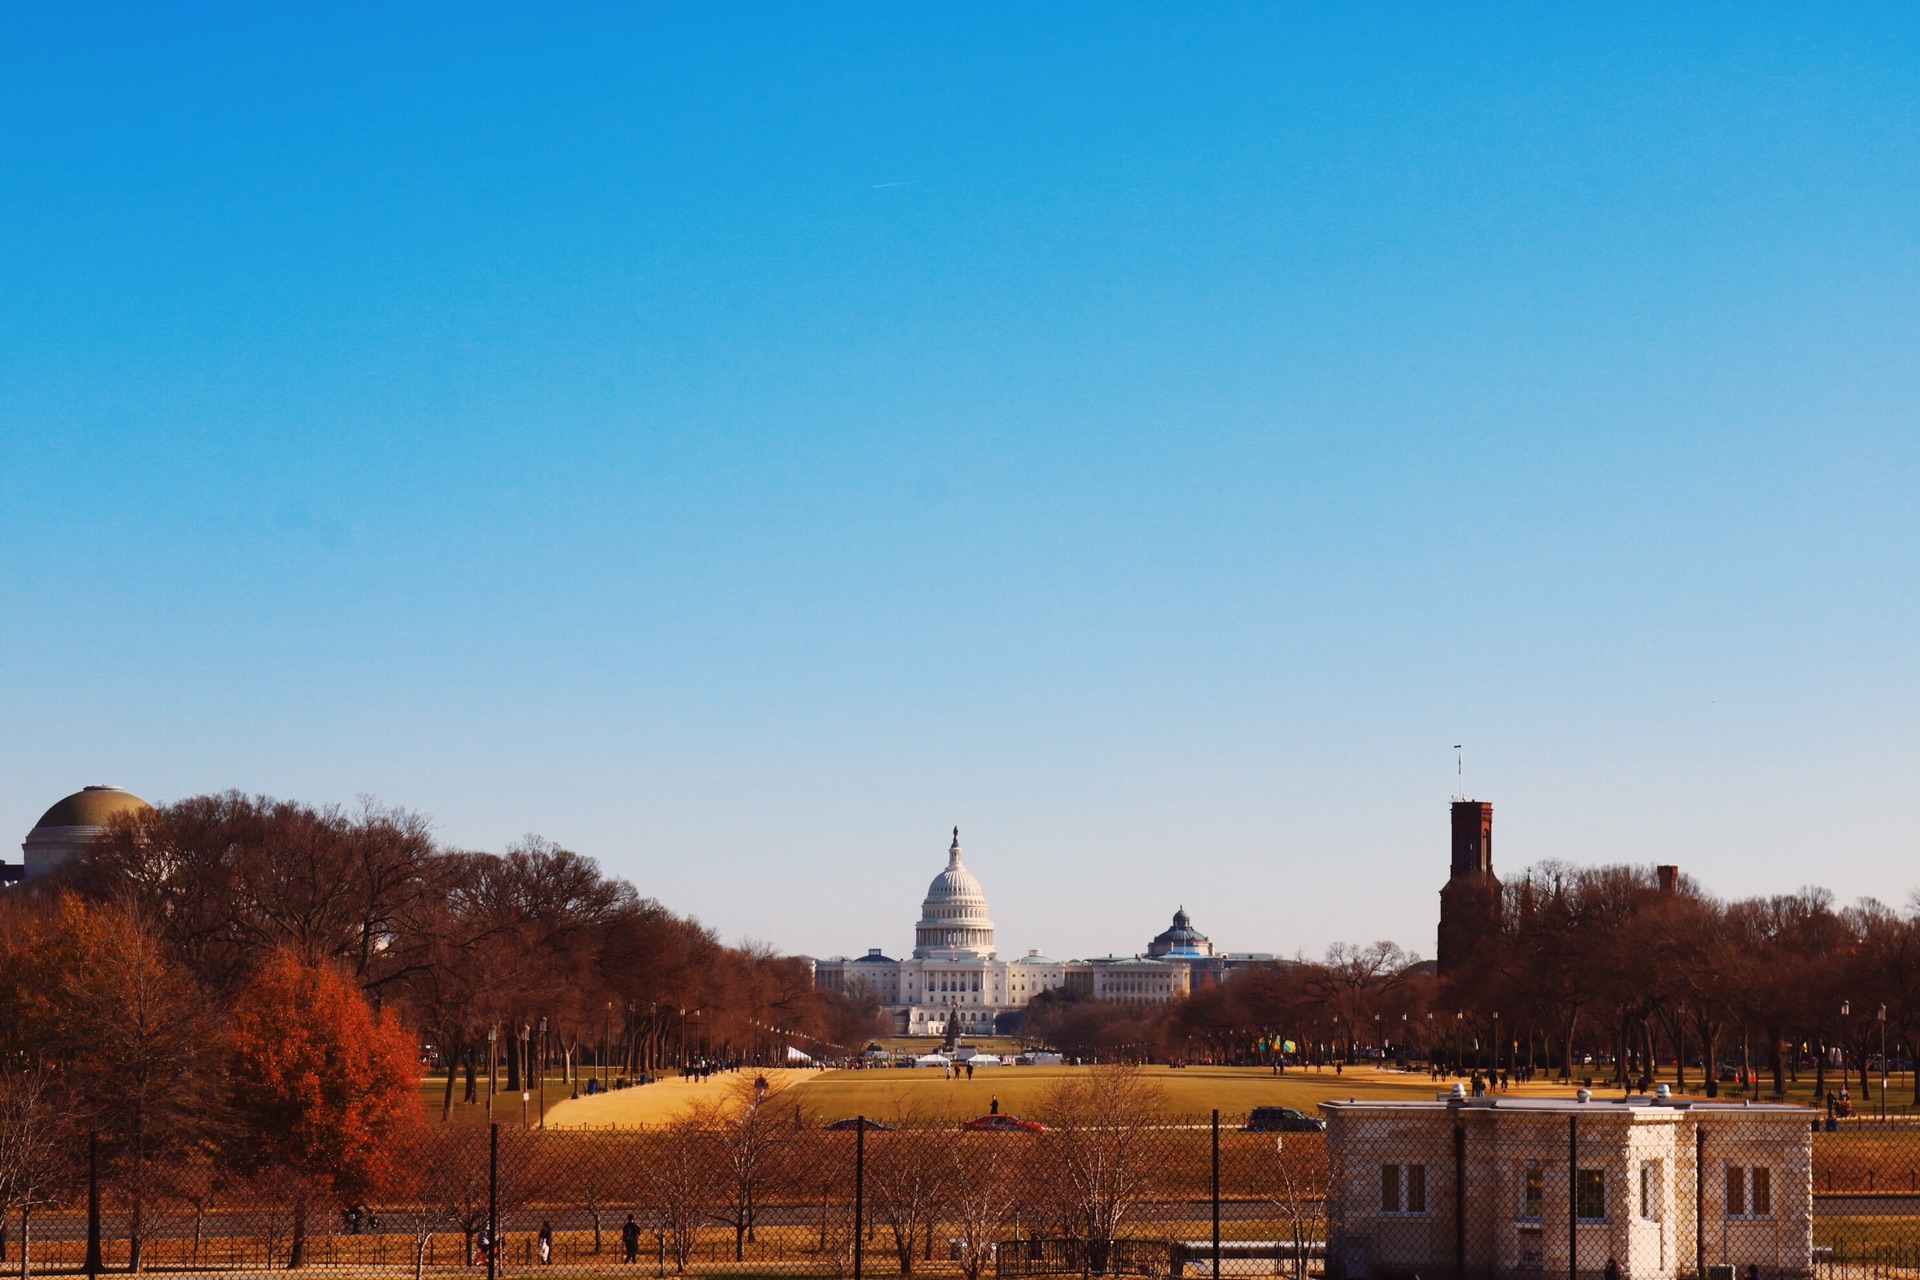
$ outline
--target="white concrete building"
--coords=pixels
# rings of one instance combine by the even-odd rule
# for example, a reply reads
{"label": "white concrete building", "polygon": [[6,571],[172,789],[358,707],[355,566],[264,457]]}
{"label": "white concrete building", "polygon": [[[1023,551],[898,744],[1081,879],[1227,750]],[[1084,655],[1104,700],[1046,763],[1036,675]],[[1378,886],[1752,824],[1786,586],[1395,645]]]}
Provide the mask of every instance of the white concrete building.
{"label": "white concrete building", "polygon": [[1187,995],[1197,984],[1216,979],[1232,965],[1272,960],[1265,954],[1218,954],[1180,908],[1171,927],[1153,940],[1147,955],[1061,962],[1033,950],[1008,961],[997,957],[995,930],[980,881],[964,866],[956,827],[945,868],[929,885],[915,929],[915,945],[910,959],[893,959],[876,947],[857,959],[839,957],[813,962],[818,986],[848,994],[870,992],[892,1017],[896,1034],[942,1036],[953,1022],[959,1034],[991,1034],[1001,1014],[1020,1009],[1042,991],[1065,986],[1102,1000],[1132,1004],[1164,1003]]}
{"label": "white concrete building", "polygon": [[872,993],[893,1017],[897,1034],[945,1035],[952,1020],[960,1034],[990,1034],[1000,1013],[1024,1006],[1036,993],[1063,985],[1065,966],[1034,951],[1010,962],[998,959],[993,926],[980,882],[964,866],[956,827],[946,868],[930,883],[915,930],[915,945],[911,959],[895,960],[875,948],[859,959],[838,958],[814,962],[816,984],[852,995],[863,989]]}
{"label": "white concrete building", "polygon": [[1752,1264],[1769,1280],[1812,1276],[1812,1111],[1781,1105],[1748,1105],[1639,1097],[1613,1101],[1493,1097],[1427,1102],[1329,1102],[1320,1107],[1328,1122],[1328,1276],[1341,1280],[1435,1274],[1477,1277],[1600,1277],[1614,1260],[1626,1280],[1670,1280],[1720,1266],[1739,1276]]}

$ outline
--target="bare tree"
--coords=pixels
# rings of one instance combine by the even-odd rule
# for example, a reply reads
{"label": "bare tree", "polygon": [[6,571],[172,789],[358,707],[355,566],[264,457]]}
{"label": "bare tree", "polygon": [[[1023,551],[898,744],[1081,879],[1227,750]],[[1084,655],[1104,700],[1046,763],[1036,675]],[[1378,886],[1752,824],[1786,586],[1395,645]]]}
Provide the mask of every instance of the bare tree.
{"label": "bare tree", "polygon": [[1050,1130],[1042,1136],[1080,1233],[1097,1246],[1120,1237],[1147,1185],[1153,1165],[1150,1127],[1163,1109],[1164,1095],[1137,1065],[1101,1065],[1062,1080],[1050,1093],[1044,1115]]}
{"label": "bare tree", "polygon": [[76,1155],[80,1138],[71,1121],[72,1111],[58,1091],[53,1077],[43,1071],[29,1071],[0,1078],[0,1221],[16,1209],[20,1214],[20,1275],[28,1276],[31,1258],[31,1220],[33,1208],[55,1200],[74,1185],[79,1173]]}
{"label": "bare tree", "polygon": [[1275,1133],[1268,1197],[1281,1217],[1290,1225],[1293,1247],[1292,1266],[1296,1280],[1307,1280],[1308,1242],[1324,1238],[1326,1175],[1325,1138],[1298,1136],[1290,1147],[1283,1133]]}
{"label": "bare tree", "polygon": [[933,1226],[949,1208],[954,1187],[954,1168],[950,1162],[927,1158],[920,1132],[867,1134],[867,1201],[874,1220],[890,1232],[902,1276],[912,1276],[921,1253],[930,1251]]}
{"label": "bare tree", "polygon": [[943,1154],[949,1165],[950,1199],[948,1214],[954,1225],[961,1253],[960,1264],[966,1280],[979,1280],[991,1261],[994,1245],[1020,1205],[1020,1163],[1026,1147],[1018,1138],[1011,1144],[1007,1135],[959,1133],[944,1147]]}
{"label": "bare tree", "polygon": [[643,1191],[647,1204],[653,1209],[677,1272],[685,1272],[691,1260],[700,1224],[710,1218],[718,1192],[715,1181],[718,1140],[699,1115],[691,1112],[670,1122],[647,1142]]}
{"label": "bare tree", "polygon": [[722,1167],[721,1195],[714,1216],[734,1230],[734,1261],[744,1261],[745,1244],[753,1238],[758,1211],[779,1185],[784,1170],[780,1156],[796,1130],[770,1106],[780,1091],[763,1077],[742,1075],[731,1081],[724,1097],[704,1110],[704,1126],[718,1144]]}

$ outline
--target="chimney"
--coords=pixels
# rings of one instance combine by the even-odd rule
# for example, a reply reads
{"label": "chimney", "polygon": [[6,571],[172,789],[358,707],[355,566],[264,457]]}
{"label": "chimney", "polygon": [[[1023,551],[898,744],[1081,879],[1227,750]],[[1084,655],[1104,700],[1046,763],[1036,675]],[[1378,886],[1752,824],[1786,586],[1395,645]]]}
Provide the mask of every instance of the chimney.
{"label": "chimney", "polygon": [[1671,897],[1677,894],[1679,871],[1678,865],[1659,865],[1655,867],[1660,895],[1664,897]]}

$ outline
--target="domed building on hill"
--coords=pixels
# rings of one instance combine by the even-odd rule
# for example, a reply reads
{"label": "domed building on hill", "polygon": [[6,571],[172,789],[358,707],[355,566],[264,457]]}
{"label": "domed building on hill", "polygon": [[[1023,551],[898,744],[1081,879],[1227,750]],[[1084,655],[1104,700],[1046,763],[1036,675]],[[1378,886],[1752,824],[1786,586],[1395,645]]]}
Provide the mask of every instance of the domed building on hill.
{"label": "domed building on hill", "polygon": [[916,926],[912,958],[895,961],[876,947],[860,958],[837,957],[813,962],[816,985],[850,995],[871,993],[891,1016],[897,1035],[992,1034],[1002,1014],[1023,1008],[1035,995],[1052,988],[1069,987],[1097,998],[1122,1003],[1160,1003],[1180,997],[1238,964],[1271,961],[1271,955],[1219,954],[1182,909],[1175,914],[1173,926],[1154,939],[1145,956],[1059,962],[1032,950],[1012,961],[997,958],[995,931],[981,883],[964,865],[956,827],[945,868],[930,884]]}
{"label": "domed building on hill", "polygon": [[116,816],[145,814],[152,808],[146,801],[117,786],[90,785],[62,799],[46,811],[23,841],[23,865],[5,868],[6,879],[32,879],[45,874],[84,851],[103,834]]}

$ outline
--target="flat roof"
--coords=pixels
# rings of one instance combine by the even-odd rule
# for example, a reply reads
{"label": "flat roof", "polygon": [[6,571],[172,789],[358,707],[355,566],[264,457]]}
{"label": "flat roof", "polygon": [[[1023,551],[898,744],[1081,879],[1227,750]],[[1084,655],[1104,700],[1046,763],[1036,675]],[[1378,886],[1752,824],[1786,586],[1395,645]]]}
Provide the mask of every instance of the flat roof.
{"label": "flat roof", "polygon": [[1520,1098],[1493,1095],[1460,1099],[1413,1100],[1409,1099],[1326,1101],[1319,1104],[1324,1111],[1445,1111],[1449,1110],[1492,1111],[1541,1114],[1640,1111],[1678,1112],[1693,1111],[1715,1114],[1762,1114],[1812,1116],[1817,1113],[1811,1108],[1794,1104],[1731,1102],[1680,1097],[1661,1099],[1644,1095],[1591,1099],[1583,1103],[1576,1098]]}

